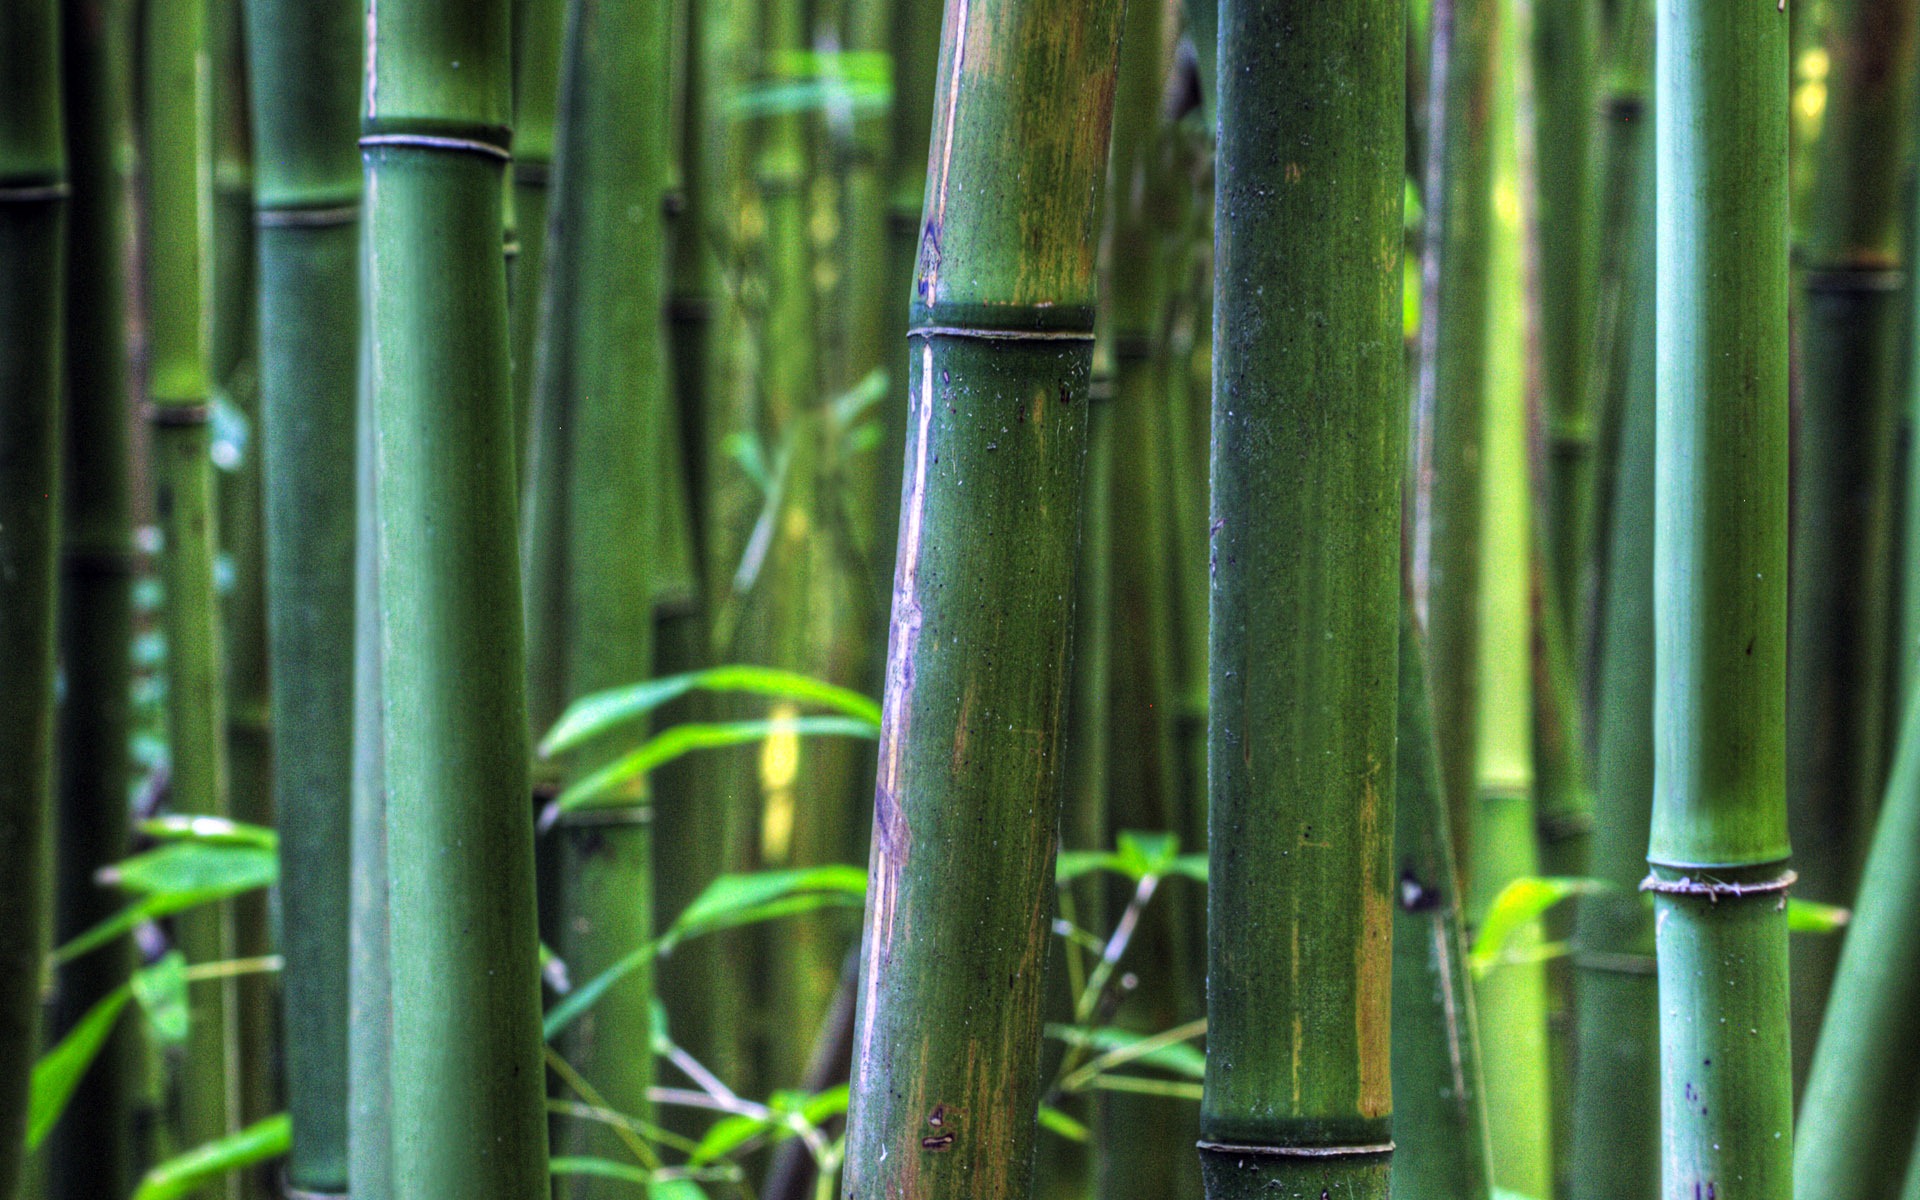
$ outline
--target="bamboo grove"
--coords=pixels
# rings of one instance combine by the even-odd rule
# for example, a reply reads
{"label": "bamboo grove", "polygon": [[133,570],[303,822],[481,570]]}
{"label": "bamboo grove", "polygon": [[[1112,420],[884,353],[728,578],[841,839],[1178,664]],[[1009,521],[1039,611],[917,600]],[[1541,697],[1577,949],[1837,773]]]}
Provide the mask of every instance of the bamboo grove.
{"label": "bamboo grove", "polygon": [[1920,454],[1920,298],[1904,265],[1920,228],[1919,0],[0,0],[0,1200],[601,1200],[1240,1200],[1920,1200]]}

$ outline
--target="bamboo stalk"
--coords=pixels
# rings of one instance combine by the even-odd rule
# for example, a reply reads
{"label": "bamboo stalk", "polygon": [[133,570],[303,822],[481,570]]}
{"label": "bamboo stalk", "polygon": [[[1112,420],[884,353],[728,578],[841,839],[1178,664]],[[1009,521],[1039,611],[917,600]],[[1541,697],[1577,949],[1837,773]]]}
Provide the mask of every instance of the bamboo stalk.
{"label": "bamboo stalk", "polygon": [[1656,169],[1658,192],[1655,543],[1655,790],[1647,888],[1655,893],[1661,1032],[1664,1196],[1682,1200],[1711,1185],[1760,1200],[1791,1196],[1791,1076],[1787,1049],[1786,818],[1783,741],[1786,672],[1787,442],[1786,280],[1787,16],[1775,8],[1688,0],[1659,6],[1656,42]]}
{"label": "bamboo stalk", "polygon": [[517,479],[523,491],[528,485],[533,432],[537,342],[547,290],[548,268],[545,248],[548,235],[550,188],[556,141],[566,0],[511,0],[513,33],[513,161],[511,167],[511,197],[515,250],[509,270],[513,384]]}
{"label": "bamboo stalk", "polygon": [[[161,565],[167,657],[171,807],[186,814],[224,814],[227,808],[224,704],[214,577],[215,518],[209,428],[211,385],[208,340],[212,124],[207,0],[148,0],[144,24],[144,145],[147,256],[148,394],[156,495],[163,545]],[[181,1082],[180,1138],[189,1147],[229,1133],[235,1116],[237,1074],[228,1070],[235,1040],[230,981],[192,991],[193,1016]],[[175,918],[177,940],[190,962],[229,958],[234,944],[231,912],[222,906],[210,906]]]}
{"label": "bamboo stalk", "polygon": [[1622,281],[1617,390],[1621,408],[1610,509],[1598,657],[1598,735],[1594,760],[1597,804],[1589,872],[1614,889],[1581,898],[1575,926],[1576,1065],[1567,1200],[1650,1200],[1659,1189],[1659,1125],[1645,1098],[1659,1086],[1652,913],[1633,889],[1644,875],[1653,788],[1653,586],[1654,334],[1652,304],[1654,253],[1653,178],[1641,169],[1625,235],[1631,244]]}
{"label": "bamboo stalk", "polygon": [[[911,329],[910,430],[880,755],[844,1187],[847,1197],[1025,1197],[1030,1187],[1038,1094],[1038,1047],[1071,630],[1070,606],[1086,432],[1099,188],[1108,149],[1118,34],[1118,7],[1051,0],[972,0],[947,6]],[[1019,150],[1020,170],[1004,170],[1009,147]],[[991,175],[1000,187],[967,186]]]}
{"label": "bamboo stalk", "polygon": [[[61,75],[73,194],[68,215],[65,333],[65,488],[63,493],[60,658],[66,691],[60,710],[54,940],[63,942],[111,915],[120,900],[95,882],[95,871],[126,856],[129,839],[126,797],[130,771],[127,755],[100,751],[128,744],[132,569],[128,314],[129,186],[132,138],[132,9],[126,0],[61,5]],[[131,1122],[137,1032],[130,1022],[116,1034],[77,1087],[65,1116],[49,1139],[48,1196],[60,1200],[123,1194],[131,1188],[134,1166]],[[130,937],[63,965],[57,976],[49,1033],[62,1037],[98,1001],[125,982],[133,961]]]}
{"label": "bamboo stalk", "polygon": [[274,724],[288,732],[274,755],[274,794],[281,835],[286,1081],[294,1138],[286,1172],[290,1186],[313,1195],[348,1192],[348,980],[353,776],[343,765],[354,761],[356,470],[360,173],[355,147],[363,14],[352,0],[248,0],[247,29],[257,146],[255,216],[260,273],[261,366]]}
{"label": "bamboo stalk", "polygon": [[1401,625],[1394,840],[1398,877],[1392,998],[1395,1155],[1391,1171],[1392,1194],[1404,1200],[1487,1200],[1491,1195],[1491,1166],[1480,1048],[1445,801],[1440,791],[1424,651],[1408,602]]}
{"label": "bamboo stalk", "polygon": [[1399,573],[1398,504],[1405,423],[1401,303],[1405,13],[1395,0],[1336,5],[1227,1],[1221,8],[1211,540],[1208,1066],[1201,1118],[1201,1175],[1212,1200],[1272,1193],[1387,1196],[1389,1183],[1392,848]]}
{"label": "bamboo stalk", "polygon": [[0,93],[10,98],[0,112],[0,562],[0,653],[7,665],[0,688],[0,763],[0,859],[9,864],[0,894],[0,1196],[16,1196],[23,1176],[30,1075],[39,1048],[40,988],[50,901],[49,852],[54,754],[56,609],[60,531],[62,343],[66,227],[69,187],[65,141],[59,11],[50,0],[16,0],[0,9],[0,32],[7,50],[0,62]]}
{"label": "bamboo stalk", "polygon": [[1413,573],[1425,606],[1419,617],[1429,631],[1434,722],[1440,747],[1442,789],[1452,807],[1451,836],[1465,887],[1473,849],[1471,810],[1477,748],[1475,686],[1479,637],[1480,443],[1486,353],[1488,228],[1490,220],[1491,145],[1487,125],[1492,110],[1493,52],[1500,10],[1495,0],[1433,0],[1428,162],[1426,168],[1424,255],[1416,404],[1429,431],[1414,448],[1413,471],[1433,478],[1424,506],[1414,513]]}
{"label": "bamboo stalk", "polygon": [[499,255],[508,102],[509,32],[506,0],[384,0],[368,17],[369,89],[361,142],[365,161],[370,361],[376,428],[391,952],[393,1185],[396,1197],[530,1200],[548,1195],[531,824],[526,797],[527,729],[514,512],[514,458],[504,274]]}
{"label": "bamboo stalk", "polygon": [[[1852,0],[1830,7],[1825,45],[1830,63],[1813,194],[1807,212],[1798,330],[1803,357],[1794,453],[1788,702],[1788,812],[1802,895],[1845,905],[1855,894],[1886,775],[1889,739],[1887,647],[1895,523],[1894,451],[1900,416],[1894,393],[1900,363],[1902,190],[1916,19],[1910,5]],[[1796,1078],[1804,1081],[1839,953],[1838,938],[1795,939],[1791,965]]]}

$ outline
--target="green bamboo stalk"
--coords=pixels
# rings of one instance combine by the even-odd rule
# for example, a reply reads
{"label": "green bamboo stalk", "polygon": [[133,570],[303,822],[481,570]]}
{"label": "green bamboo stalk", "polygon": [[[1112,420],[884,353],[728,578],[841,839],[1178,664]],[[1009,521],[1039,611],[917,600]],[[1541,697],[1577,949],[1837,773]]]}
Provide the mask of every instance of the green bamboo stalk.
{"label": "green bamboo stalk", "polygon": [[[1030,1187],[1038,1094],[1038,1047],[1070,649],[1070,607],[1086,436],[1099,192],[1108,149],[1119,27],[1117,7],[1052,0],[972,0],[948,5],[911,323],[910,430],[880,755],[844,1189],[846,1197],[1024,1198]],[[971,186],[992,175],[1001,187]]]}
{"label": "green bamboo stalk", "polygon": [[[556,303],[547,309],[536,406],[565,413],[557,433],[565,439],[563,576],[566,622],[562,652],[566,696],[573,698],[645,677],[651,671],[654,612],[647,602],[662,572],[657,540],[641,535],[660,526],[662,482],[653,465],[666,424],[663,206],[670,152],[669,8],[658,0],[582,0],[570,8],[565,44],[550,271]],[[631,794],[632,807],[564,821],[560,828],[561,955],[582,979],[598,974],[652,937],[650,798],[643,785]],[[644,969],[630,974],[569,1031],[567,1056],[616,1111],[644,1116],[652,1080],[651,1055],[635,1051],[650,1042],[652,974]],[[563,1145],[569,1153],[607,1153],[610,1132],[573,1122],[563,1128]],[[565,770],[575,779],[606,765],[615,748],[574,754]],[[564,1194],[585,1197],[617,1194],[619,1182],[575,1176]]]}
{"label": "green bamboo stalk", "polygon": [[316,1196],[348,1192],[348,983],[353,777],[342,765],[354,761],[356,470],[360,173],[355,144],[363,13],[354,0],[248,0],[247,35],[257,147],[255,215],[260,276],[261,367],[274,724],[299,734],[283,738],[274,757],[273,788],[281,835],[286,1081],[294,1141],[286,1169],[289,1186]]}
{"label": "green bamboo stalk", "polygon": [[1414,471],[1434,476],[1414,514],[1413,567],[1417,593],[1425,598],[1421,618],[1430,635],[1434,722],[1440,747],[1442,789],[1453,809],[1450,832],[1465,886],[1472,853],[1472,801],[1477,747],[1475,687],[1479,638],[1480,444],[1486,353],[1488,228],[1490,220],[1491,147],[1487,125],[1492,108],[1493,52],[1500,10],[1495,0],[1433,0],[1428,160],[1426,170],[1424,254],[1416,403],[1427,431],[1414,449]]}
{"label": "green bamboo stalk", "polygon": [[550,183],[555,152],[566,0],[511,0],[513,30],[513,161],[511,171],[511,196],[517,252],[510,268],[510,303],[517,476],[523,489],[527,486],[538,334],[546,290],[547,272],[545,247],[549,228]]}
{"label": "green bamboo stalk", "polygon": [[1587,0],[1541,0],[1533,6],[1534,160],[1536,174],[1539,319],[1547,458],[1545,497],[1545,572],[1554,609],[1560,616],[1561,651],[1571,654],[1587,609],[1595,439],[1591,387],[1600,230],[1596,171],[1596,62],[1600,32],[1598,5]]}
{"label": "green bamboo stalk", "polygon": [[1647,889],[1654,892],[1661,1023],[1663,1195],[1684,1200],[1708,1187],[1762,1200],[1791,1196],[1791,1083],[1787,1025],[1786,826],[1784,741],[1787,531],[1787,16],[1776,8],[1689,0],[1659,6],[1656,42],[1656,171],[1658,194],[1655,541],[1655,788]]}
{"label": "green bamboo stalk", "polygon": [[1567,1200],[1651,1200],[1659,1190],[1659,1125],[1646,1099],[1659,1087],[1652,915],[1635,888],[1644,875],[1653,788],[1653,594],[1654,330],[1653,326],[1654,192],[1652,175],[1640,169],[1635,182],[1638,194],[1624,232],[1632,247],[1621,281],[1620,352],[1610,390],[1617,390],[1620,415],[1612,494],[1597,661],[1598,733],[1594,763],[1597,806],[1588,872],[1613,888],[1580,899],[1575,927],[1576,1064]]}
{"label": "green bamboo stalk", "polygon": [[[209,418],[212,389],[208,340],[212,127],[207,0],[146,0],[143,99],[147,260],[148,394],[157,509],[164,547],[161,563],[167,657],[171,806],[187,814],[224,814],[227,810],[224,704],[214,577],[215,520]],[[228,1070],[236,1035],[231,982],[192,990],[192,1022],[181,1081],[179,1136],[187,1147],[216,1139],[233,1128],[238,1074]],[[212,905],[176,918],[177,939],[190,962],[230,958],[235,939],[230,911]]]}
{"label": "green bamboo stalk", "polygon": [[356,505],[351,849],[352,871],[349,922],[348,1160],[349,1194],[364,1200],[390,1200],[394,1193],[391,1111],[392,1010],[383,731],[382,646],[375,477],[377,451],[370,375],[364,359],[371,340],[361,323],[361,369],[356,398]]}
{"label": "green bamboo stalk", "polygon": [[1920,870],[1911,850],[1920,842],[1920,706],[1909,705],[1882,812],[1843,951],[1799,1116],[1798,1145],[1794,1161],[1794,1189],[1799,1195],[1851,1200],[1893,1195],[1908,1165],[1887,1150],[1913,1136],[1920,1099],[1909,1085],[1920,1058],[1920,1041],[1910,1016],[1920,1000]]}
{"label": "green bamboo stalk", "polygon": [[[127,856],[129,759],[101,748],[127,746],[130,722],[132,607],[130,363],[127,326],[132,94],[132,7],[126,0],[61,5],[62,82],[73,197],[68,206],[64,471],[60,657],[66,689],[60,712],[54,937],[61,943],[109,917],[122,900],[96,882],[96,871]],[[131,1124],[137,1030],[131,1021],[121,1028],[82,1080],[49,1142],[49,1196],[57,1200],[123,1195],[135,1174]],[[62,1037],[93,1005],[125,981],[134,959],[130,937],[63,965],[57,976],[49,1033]]]}
{"label": "green bamboo stalk", "polygon": [[[1830,6],[1825,44],[1829,59],[1825,112],[1803,248],[1805,267],[1798,328],[1803,354],[1794,459],[1788,703],[1788,811],[1802,895],[1834,904],[1852,901],[1888,766],[1888,642],[1895,518],[1894,451],[1900,416],[1894,396],[1901,354],[1903,184],[1915,20],[1912,6],[1851,0]],[[1839,939],[1802,938],[1791,947],[1795,1078],[1805,1080],[1839,953]]]}
{"label": "green bamboo stalk", "polygon": [[1201,1175],[1211,1200],[1273,1194],[1387,1196],[1389,1183],[1392,844],[1399,573],[1398,506],[1405,421],[1401,305],[1405,14],[1398,0],[1337,5],[1227,1],[1221,8],[1211,539],[1208,1067],[1201,1117]]}
{"label": "green bamboo stalk", "polygon": [[508,112],[509,32],[506,0],[385,0],[368,16],[369,81],[364,130],[370,359],[376,429],[391,951],[393,1184],[395,1196],[530,1200],[547,1195],[531,816],[526,799],[527,719],[514,512],[514,451],[504,273],[499,255]]}
{"label": "green bamboo stalk", "polygon": [[30,1072],[39,1048],[40,988],[50,905],[50,837],[54,751],[56,607],[60,534],[62,331],[68,179],[64,127],[60,12],[50,0],[17,0],[0,8],[0,31],[7,48],[0,66],[0,92],[10,98],[0,115],[0,334],[0,563],[0,653],[7,665],[0,693],[0,761],[7,764],[0,790],[0,853],[9,868],[0,896],[0,1138],[0,1196],[14,1197],[22,1183]]}
{"label": "green bamboo stalk", "polygon": [[[237,819],[264,826],[274,824],[263,485],[262,428],[258,370],[257,267],[253,233],[253,153],[240,0],[213,0],[208,40],[213,57],[214,137],[209,364],[216,399],[244,433],[231,442],[215,435],[217,525],[223,577],[221,605],[229,811]],[[235,1122],[243,1127],[282,1110],[277,1067],[278,979],[259,974],[233,980]],[[273,917],[265,891],[233,899],[234,955],[256,957],[274,952]],[[275,1190],[269,1167],[242,1171],[236,1185],[247,1200],[262,1200]]]}
{"label": "green bamboo stalk", "polygon": [[1399,891],[1394,927],[1392,1076],[1395,1096],[1392,1194],[1403,1200],[1489,1200],[1491,1168],[1479,1043],[1445,799],[1440,790],[1423,648],[1408,604],[1401,626],[1394,839]]}
{"label": "green bamboo stalk", "polygon": [[[1525,336],[1522,190],[1516,126],[1520,53],[1525,45],[1524,15],[1517,6],[1503,5],[1496,43],[1496,83],[1489,129],[1494,159],[1488,278],[1492,306],[1487,328],[1486,389],[1480,461],[1483,480],[1475,776],[1473,844],[1465,893],[1469,926],[1478,929],[1501,890],[1514,880],[1540,874],[1536,836],[1531,585],[1534,539],[1527,455],[1527,353]],[[1549,1069],[1546,972],[1540,961],[1501,962],[1476,981],[1476,1000],[1483,1042],[1487,1110],[1499,1116],[1492,1128],[1494,1184],[1526,1196],[1547,1197],[1553,1194],[1553,1099]],[[1542,927],[1532,923],[1509,942],[1508,951],[1518,958],[1541,947]]]}

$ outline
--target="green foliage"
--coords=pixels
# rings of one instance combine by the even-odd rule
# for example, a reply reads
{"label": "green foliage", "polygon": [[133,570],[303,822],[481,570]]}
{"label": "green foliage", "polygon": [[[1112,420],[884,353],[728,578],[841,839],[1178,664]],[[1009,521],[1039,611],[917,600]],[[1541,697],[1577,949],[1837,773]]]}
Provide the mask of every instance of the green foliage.
{"label": "green foliage", "polygon": [[881,717],[879,705],[863,694],[797,672],[735,663],[651,680],[635,685],[590,694],[572,703],[540,744],[539,753],[546,758],[574,748],[612,730],[631,723],[691,691],[740,692],[826,707],[877,726]]}
{"label": "green foliage", "polygon": [[291,1146],[291,1124],[287,1114],[281,1113],[268,1117],[225,1137],[206,1143],[157,1165],[148,1171],[134,1194],[133,1200],[170,1200],[191,1195],[228,1174],[283,1156]]}
{"label": "green foliage", "polygon": [[1168,831],[1135,831],[1119,832],[1114,851],[1062,851],[1057,856],[1055,878],[1056,884],[1063,887],[1094,871],[1105,871],[1124,876],[1138,883],[1150,876],[1159,877],[1178,875],[1204,884],[1207,879],[1207,857],[1204,853],[1180,855],[1178,835]]}
{"label": "green foliage", "polygon": [[[181,840],[136,856],[102,872],[102,881],[138,895],[140,900],[53,950],[51,958],[57,966],[110,942],[145,921],[153,920],[274,884],[279,874],[276,851],[257,844],[257,836],[242,831],[252,828],[229,822],[234,827],[217,836],[241,840]],[[208,818],[187,818],[188,824]]]}

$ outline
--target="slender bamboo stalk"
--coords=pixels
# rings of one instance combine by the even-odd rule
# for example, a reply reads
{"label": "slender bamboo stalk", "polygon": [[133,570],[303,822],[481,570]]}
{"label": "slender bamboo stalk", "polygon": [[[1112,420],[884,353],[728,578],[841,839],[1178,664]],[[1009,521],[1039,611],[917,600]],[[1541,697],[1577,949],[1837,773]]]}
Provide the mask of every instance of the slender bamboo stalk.
{"label": "slender bamboo stalk", "polygon": [[1280,1193],[1387,1196],[1389,1183],[1392,846],[1399,576],[1398,505],[1405,424],[1401,302],[1405,13],[1397,0],[1337,5],[1228,1],[1221,7],[1211,545],[1208,1069],[1201,1118],[1201,1175],[1211,1200]]}
{"label": "slender bamboo stalk", "polygon": [[[570,9],[565,44],[550,273],[557,302],[547,309],[536,406],[564,414],[558,428],[543,423],[539,434],[564,436],[564,686],[570,699],[644,677],[652,669],[653,608],[637,599],[651,596],[662,569],[659,540],[643,534],[661,527],[660,441],[667,428],[666,361],[662,322],[665,256],[663,208],[671,143],[669,113],[670,9],[660,0],[581,0]],[[567,821],[560,826],[561,955],[583,979],[600,973],[653,935],[650,800],[643,787],[631,795],[632,807]],[[650,971],[631,973],[569,1031],[568,1058],[618,1112],[644,1115],[652,1082],[651,1055],[635,1051],[649,1042],[653,993]],[[605,1153],[608,1133],[576,1123],[565,1127],[565,1147],[572,1153]],[[563,1191],[570,1196],[614,1196],[625,1184],[576,1176]],[[576,777],[606,765],[607,751],[576,753],[566,770]]]}
{"label": "slender bamboo stalk", "polygon": [[[874,824],[844,1193],[849,1197],[1024,1197],[1030,1188],[1038,1086],[1038,1044],[1072,623],[1070,611],[1087,418],[1098,200],[1108,148],[1119,28],[1117,7],[1050,0],[958,0],[947,7],[912,322],[910,430]],[[1005,170],[1010,147],[1020,156],[1019,170]],[[1000,187],[970,185],[991,175]]]}
{"label": "slender bamboo stalk", "polygon": [[1920,1002],[1920,865],[1912,851],[1920,841],[1920,706],[1910,705],[1874,839],[1799,1116],[1798,1146],[1794,1162],[1794,1189],[1800,1195],[1852,1200],[1893,1195],[1908,1165],[1886,1150],[1913,1136],[1920,1099],[1909,1085],[1920,1058],[1920,1037],[1910,1016]]}
{"label": "slender bamboo stalk", "polygon": [[[1807,215],[1799,331],[1803,355],[1794,458],[1788,705],[1788,808],[1801,894],[1842,905],[1854,897],[1884,782],[1889,748],[1887,646],[1895,514],[1894,455],[1900,412],[1894,396],[1900,361],[1902,189],[1916,18],[1911,5],[1851,0],[1830,6],[1825,44],[1830,65],[1813,196]],[[1805,1079],[1839,953],[1839,939],[1801,938],[1791,947],[1796,1079]]]}
{"label": "slender bamboo stalk", "polygon": [[[69,205],[65,326],[65,430],[60,655],[66,690],[60,713],[54,940],[62,942],[107,918],[120,901],[94,880],[98,869],[127,855],[129,759],[100,749],[128,744],[132,573],[128,313],[129,192],[132,137],[132,9],[125,0],[61,6],[62,82],[73,197]],[[125,1194],[134,1171],[131,1119],[136,1028],[127,1022],[81,1081],[50,1140],[48,1196],[61,1200]],[[132,939],[123,939],[63,966],[57,976],[51,1034],[62,1037],[97,1002],[125,981],[132,964]]]}
{"label": "slender bamboo stalk", "polygon": [[289,1186],[309,1194],[348,1192],[348,982],[353,776],[341,766],[354,760],[356,472],[360,173],[355,144],[363,16],[354,0],[248,0],[247,23],[257,154],[255,201],[260,282],[261,360],[274,724],[290,732],[274,754],[274,794],[281,835],[286,1081],[294,1141],[286,1169]]}
{"label": "slender bamboo stalk", "polygon": [[1787,459],[1786,262],[1787,16],[1775,8],[1688,0],[1659,6],[1656,42],[1656,171],[1658,187],[1655,542],[1655,790],[1647,888],[1654,892],[1661,1020],[1663,1191],[1668,1200],[1685,1200],[1709,1187],[1760,1200],[1791,1196],[1791,1075],[1787,1049],[1786,818],[1783,741],[1786,673]]}
{"label": "slender bamboo stalk", "polygon": [[10,98],[0,113],[0,563],[0,661],[7,663],[0,692],[0,816],[0,860],[9,864],[0,904],[0,1196],[15,1197],[23,1176],[29,1081],[39,1044],[41,975],[50,903],[49,859],[54,752],[56,607],[60,534],[62,331],[68,180],[64,125],[60,14],[52,0],[17,0],[0,8],[0,32],[7,49],[0,61],[0,93]]}
{"label": "slender bamboo stalk", "polygon": [[1567,1200],[1650,1200],[1659,1190],[1659,1130],[1657,1116],[1644,1101],[1658,1086],[1658,1026],[1651,912],[1634,888],[1645,873],[1644,849],[1649,837],[1653,786],[1653,593],[1654,335],[1652,303],[1654,256],[1653,178],[1641,169],[1625,235],[1632,244],[1622,282],[1618,399],[1621,409],[1612,496],[1599,636],[1598,735],[1595,759],[1596,822],[1588,871],[1614,889],[1581,898],[1575,926],[1576,1066]]}
{"label": "slender bamboo stalk", "polygon": [[[1478,928],[1502,889],[1516,879],[1540,873],[1536,836],[1531,581],[1535,545],[1527,464],[1527,357],[1524,327],[1524,228],[1517,117],[1519,68],[1525,33],[1521,9],[1503,3],[1496,43],[1496,85],[1488,135],[1493,144],[1494,217],[1490,228],[1488,349],[1480,463],[1483,473],[1478,668],[1473,845],[1466,888],[1468,925]],[[1537,1198],[1552,1195],[1553,1138],[1545,968],[1540,961],[1501,962],[1476,981],[1476,999],[1483,1040],[1487,1109],[1499,1117],[1491,1132],[1495,1186]],[[1520,958],[1543,942],[1541,926],[1531,923],[1508,946]]]}
{"label": "slender bamboo stalk", "polygon": [[523,489],[527,486],[532,428],[537,335],[547,288],[546,242],[548,237],[550,185],[555,150],[566,0],[511,0],[513,30],[513,114],[514,138],[511,182],[516,252],[510,268],[510,305],[517,476]]}
{"label": "slender bamboo stalk", "polygon": [[1421,618],[1430,635],[1434,722],[1440,746],[1442,789],[1453,809],[1451,836],[1465,886],[1472,852],[1471,804],[1477,751],[1475,685],[1479,638],[1480,440],[1486,353],[1488,227],[1490,219],[1491,144],[1486,126],[1492,110],[1493,52],[1500,11],[1496,0],[1433,0],[1425,234],[1416,403],[1430,431],[1414,449],[1414,471],[1434,479],[1414,520],[1413,570],[1418,594],[1426,598]]}
{"label": "slender bamboo stalk", "polygon": [[547,1195],[531,816],[526,800],[527,723],[514,512],[514,458],[504,274],[499,256],[508,99],[509,32],[506,0],[383,0],[368,16],[369,84],[362,145],[366,171],[370,356],[376,429],[391,951],[393,1184],[395,1196],[530,1200]]}
{"label": "slender bamboo stalk", "polygon": [[[225,722],[214,576],[215,519],[209,429],[211,385],[208,341],[212,124],[207,0],[148,0],[145,17],[144,106],[149,415],[159,518],[164,547],[161,565],[167,655],[171,806],[189,815],[226,812]],[[180,1137],[190,1147],[228,1133],[235,1113],[237,1074],[229,1071],[235,1035],[230,982],[192,990],[193,1015],[181,1085]],[[234,943],[231,913],[213,905],[176,918],[177,939],[190,962],[228,958]]]}
{"label": "slender bamboo stalk", "polygon": [[361,323],[361,371],[356,396],[356,500],[352,794],[352,872],[349,921],[348,1162],[349,1194],[364,1200],[390,1200],[394,1194],[391,1101],[392,1006],[383,731],[382,646],[375,477],[377,458],[370,372],[365,358],[371,339]]}
{"label": "slender bamboo stalk", "polygon": [[1394,1155],[1391,1177],[1393,1195],[1403,1200],[1489,1200],[1491,1168],[1480,1049],[1448,823],[1448,807],[1440,790],[1423,649],[1408,601],[1401,627],[1394,838],[1399,890],[1394,927],[1393,1025]]}

